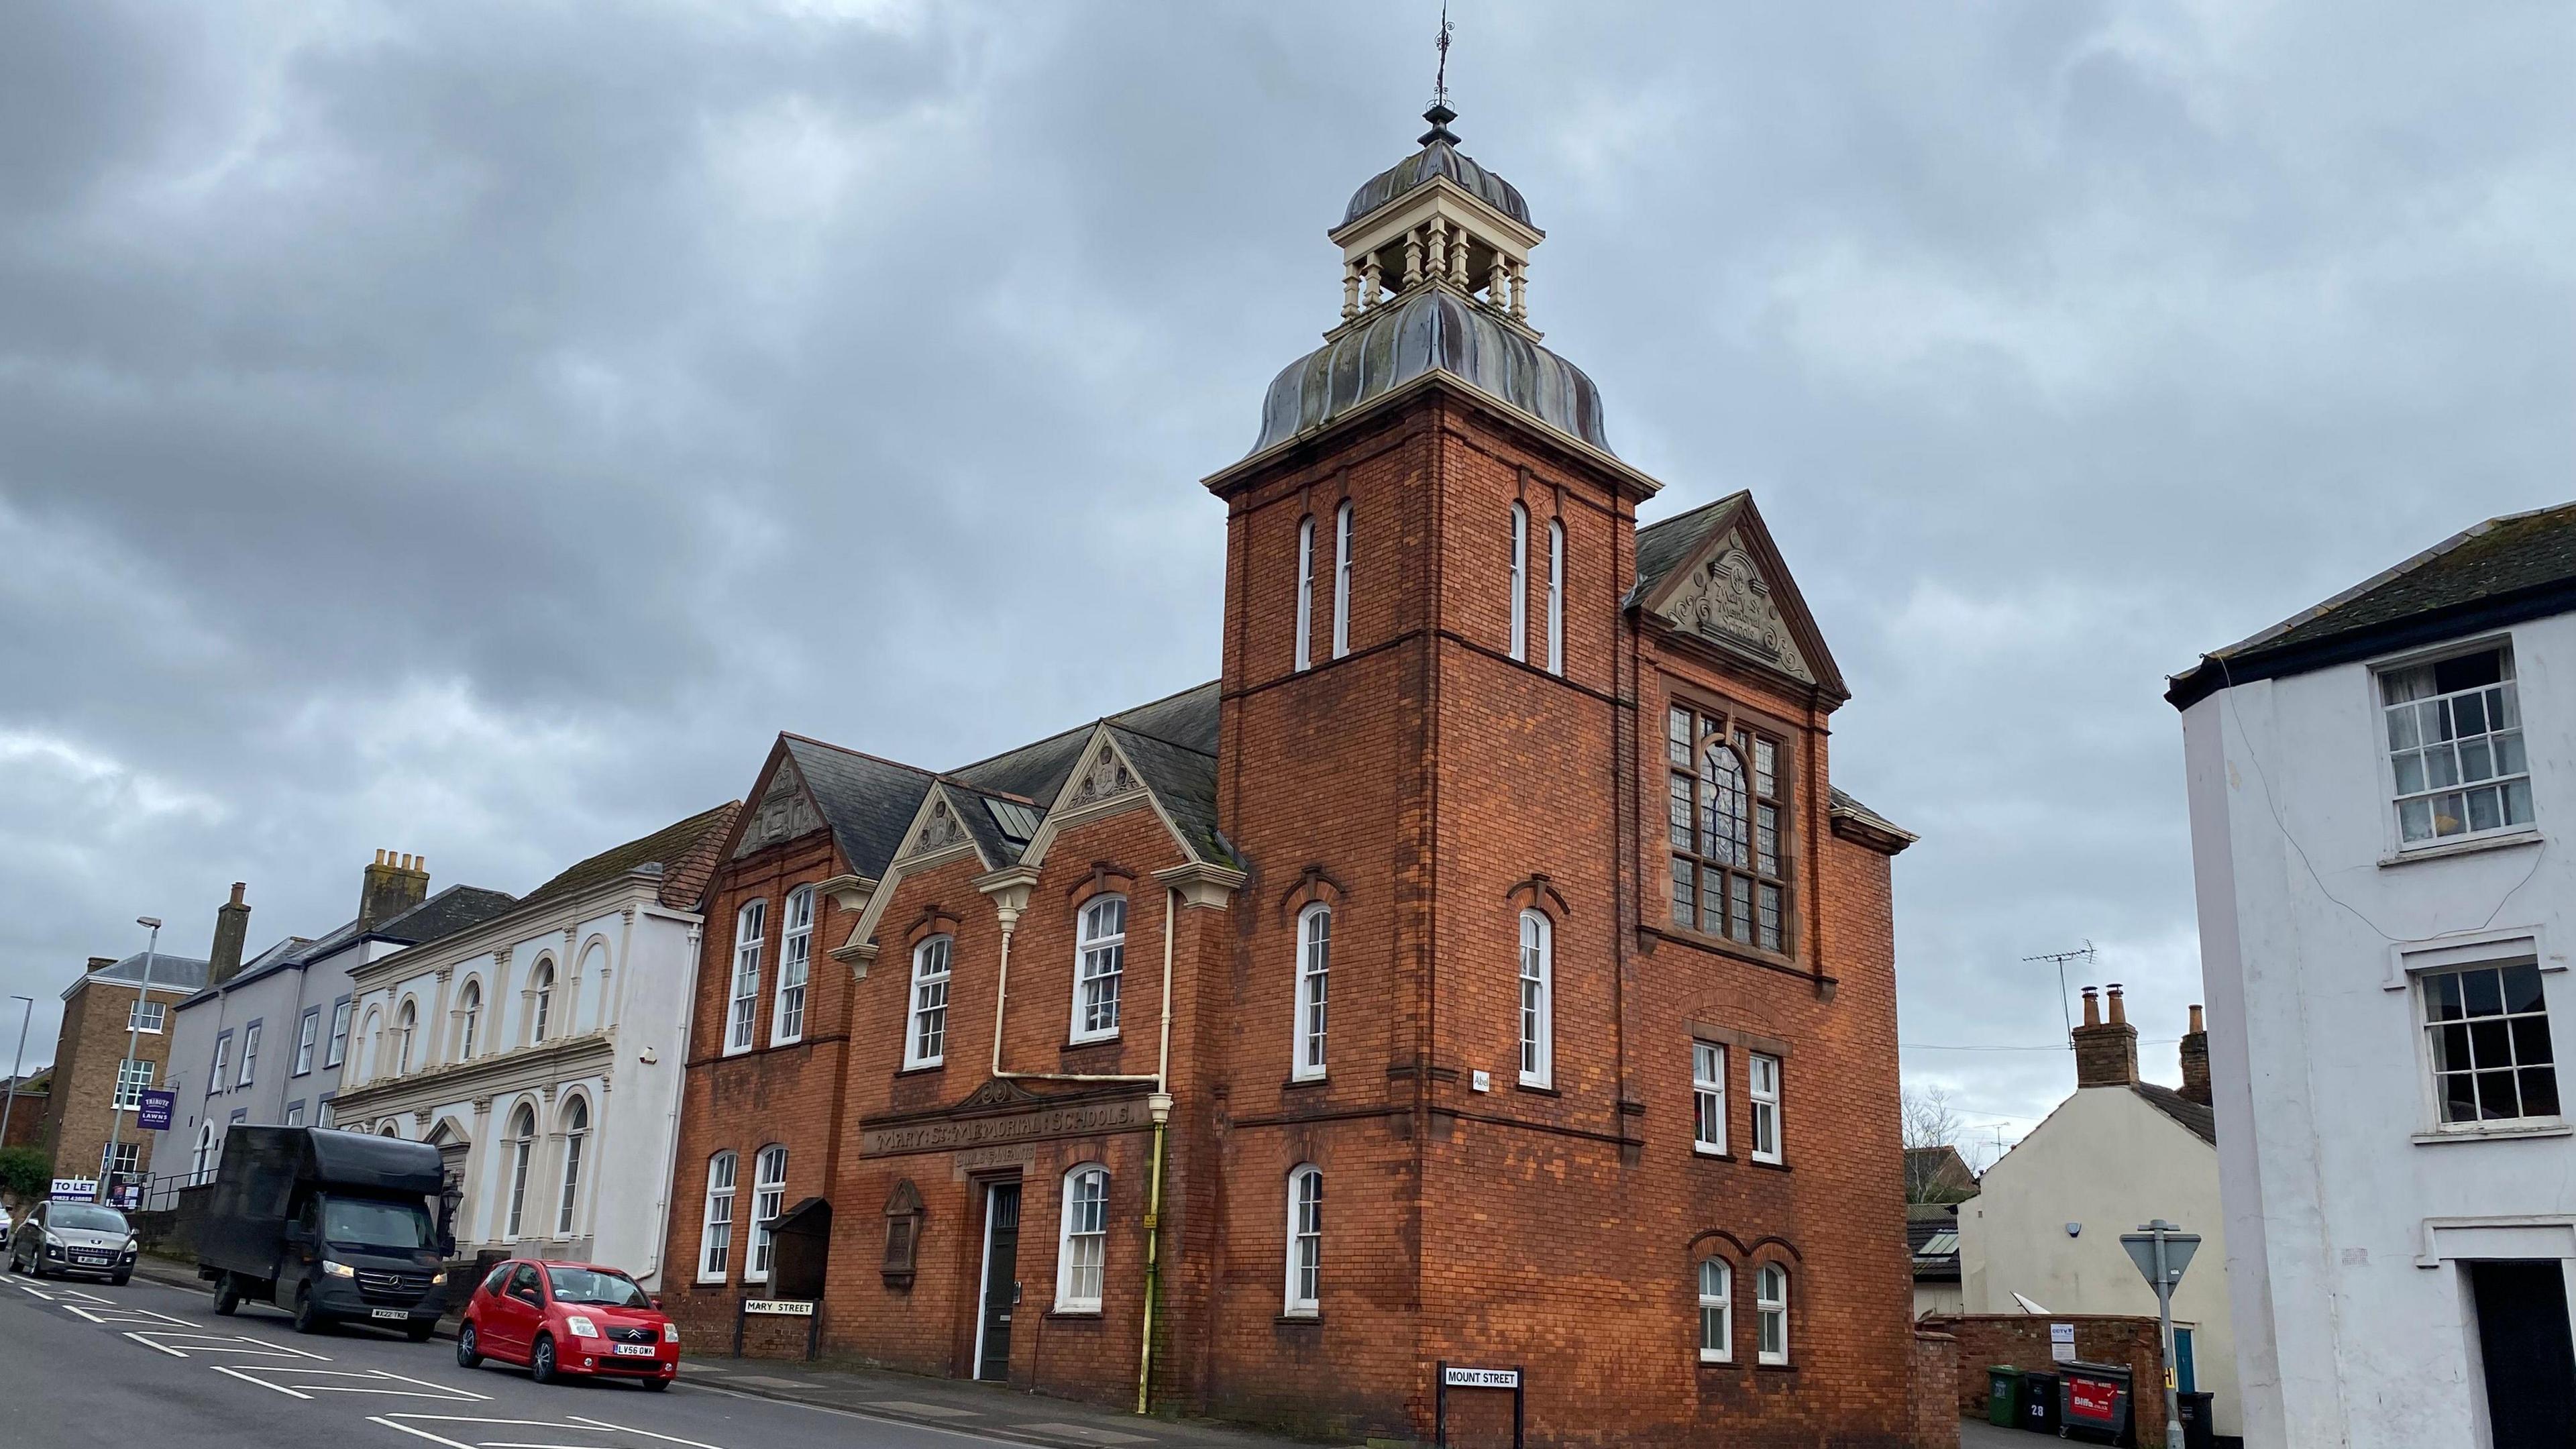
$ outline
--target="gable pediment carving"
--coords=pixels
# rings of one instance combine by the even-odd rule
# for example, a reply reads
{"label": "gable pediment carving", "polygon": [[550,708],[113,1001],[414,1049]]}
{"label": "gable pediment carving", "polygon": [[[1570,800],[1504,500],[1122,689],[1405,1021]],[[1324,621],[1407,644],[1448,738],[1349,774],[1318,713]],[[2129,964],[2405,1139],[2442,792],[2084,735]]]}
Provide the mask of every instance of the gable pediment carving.
{"label": "gable pediment carving", "polygon": [[792,756],[783,757],[767,788],[746,821],[732,858],[740,859],[771,846],[823,829],[824,822],[813,804]]}
{"label": "gable pediment carving", "polygon": [[964,826],[952,810],[947,796],[943,792],[933,797],[911,853],[917,855],[929,854],[968,843],[969,839]]}
{"label": "gable pediment carving", "polygon": [[1096,804],[1141,790],[1141,784],[1112,745],[1104,738],[1099,743],[1065,803],[1068,809]]}
{"label": "gable pediment carving", "polygon": [[1815,684],[1818,676],[1791,634],[1769,581],[1736,532],[1731,532],[1664,601],[1658,612],[1672,627],[1752,658],[1806,684]]}

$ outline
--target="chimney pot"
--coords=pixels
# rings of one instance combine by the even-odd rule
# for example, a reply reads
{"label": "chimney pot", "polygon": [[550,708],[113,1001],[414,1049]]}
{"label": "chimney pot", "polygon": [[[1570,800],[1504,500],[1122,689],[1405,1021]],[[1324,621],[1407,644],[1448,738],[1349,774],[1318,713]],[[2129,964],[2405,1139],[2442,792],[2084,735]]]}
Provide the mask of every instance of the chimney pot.
{"label": "chimney pot", "polygon": [[2088,985],[2082,989],[2084,1012],[2083,1026],[2092,1027],[2101,1025],[2100,1007],[2096,988]]}
{"label": "chimney pot", "polygon": [[2100,1015],[2100,995],[2094,987],[2085,987],[2085,1021],[2073,1034],[2078,1088],[2134,1085],[2139,1080],[2136,1051],[2137,1029],[2126,1021],[2119,987],[2115,984],[2107,988],[2112,1016],[2106,1023]]}
{"label": "chimney pot", "polygon": [[251,909],[244,901],[245,883],[235,882],[228,903],[218,908],[208,960],[210,985],[222,985],[237,975],[241,967]]}
{"label": "chimney pot", "polygon": [[2205,1033],[2204,1010],[2202,1004],[2192,1004],[2189,1008],[2189,1032],[2194,1034]]}
{"label": "chimney pot", "polygon": [[2126,1019],[2122,986],[2118,983],[2112,983],[2106,988],[2108,1000],[2109,1021],[2113,1023],[2125,1023]]}
{"label": "chimney pot", "polygon": [[116,964],[117,958],[100,956],[93,956],[88,958],[87,970],[93,972]]}
{"label": "chimney pot", "polygon": [[243,899],[246,886],[245,882],[236,882],[231,885],[230,904],[239,905],[244,903]]}
{"label": "chimney pot", "polygon": [[2189,1017],[2190,1028],[2179,1044],[2179,1058],[2182,1080],[2179,1095],[2206,1106],[2212,1103],[2209,1055],[2202,1005],[2190,1006]]}

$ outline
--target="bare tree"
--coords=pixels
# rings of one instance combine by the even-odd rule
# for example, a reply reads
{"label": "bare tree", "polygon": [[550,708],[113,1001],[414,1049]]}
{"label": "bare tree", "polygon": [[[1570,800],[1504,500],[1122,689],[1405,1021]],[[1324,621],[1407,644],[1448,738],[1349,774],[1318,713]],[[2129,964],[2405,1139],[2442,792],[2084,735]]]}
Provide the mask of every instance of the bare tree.
{"label": "bare tree", "polygon": [[1956,1202],[1974,1194],[1974,1181],[1956,1147],[1964,1127],[1945,1087],[1907,1088],[1902,1093],[1901,1112],[1903,1142],[1906,1149],[1906,1192],[1908,1202]]}

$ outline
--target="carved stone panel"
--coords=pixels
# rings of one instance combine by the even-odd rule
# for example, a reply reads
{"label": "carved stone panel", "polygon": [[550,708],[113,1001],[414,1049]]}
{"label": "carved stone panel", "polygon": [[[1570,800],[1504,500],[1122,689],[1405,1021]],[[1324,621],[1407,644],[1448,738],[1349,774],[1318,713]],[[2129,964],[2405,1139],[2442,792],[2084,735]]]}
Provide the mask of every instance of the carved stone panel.
{"label": "carved stone panel", "polygon": [[739,859],[776,844],[795,839],[822,828],[823,823],[808,794],[793,757],[782,759],[779,768],[745,826],[733,858]]}
{"label": "carved stone panel", "polygon": [[1130,793],[1139,788],[1139,783],[1117,752],[1104,740],[1098,747],[1092,760],[1086,767],[1067,803],[1070,809],[1102,802],[1116,796]]}
{"label": "carved stone panel", "polygon": [[962,824],[950,810],[946,797],[942,795],[932,799],[929,815],[923,826],[915,847],[914,854],[926,854],[966,843],[968,838]]}
{"label": "carved stone panel", "polygon": [[1815,675],[1787,629],[1770,585],[1736,535],[1730,533],[1720,547],[1673,593],[1661,613],[1674,626],[1750,656],[1804,683],[1816,683]]}

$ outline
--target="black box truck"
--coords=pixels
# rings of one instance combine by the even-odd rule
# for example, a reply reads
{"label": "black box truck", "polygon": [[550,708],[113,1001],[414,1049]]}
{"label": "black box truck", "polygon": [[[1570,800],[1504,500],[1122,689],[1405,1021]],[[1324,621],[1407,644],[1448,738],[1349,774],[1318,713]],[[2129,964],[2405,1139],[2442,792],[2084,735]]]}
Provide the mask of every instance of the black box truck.
{"label": "black box truck", "polygon": [[444,1242],[432,1213],[442,1182],[440,1153],[428,1144],[330,1129],[233,1125],[227,1133],[216,1179],[198,1228],[199,1276],[214,1284],[214,1309],[229,1316],[244,1300],[263,1300],[292,1311],[298,1331],[312,1333],[335,1321],[361,1321],[398,1329],[417,1342],[431,1335],[444,1304]]}

